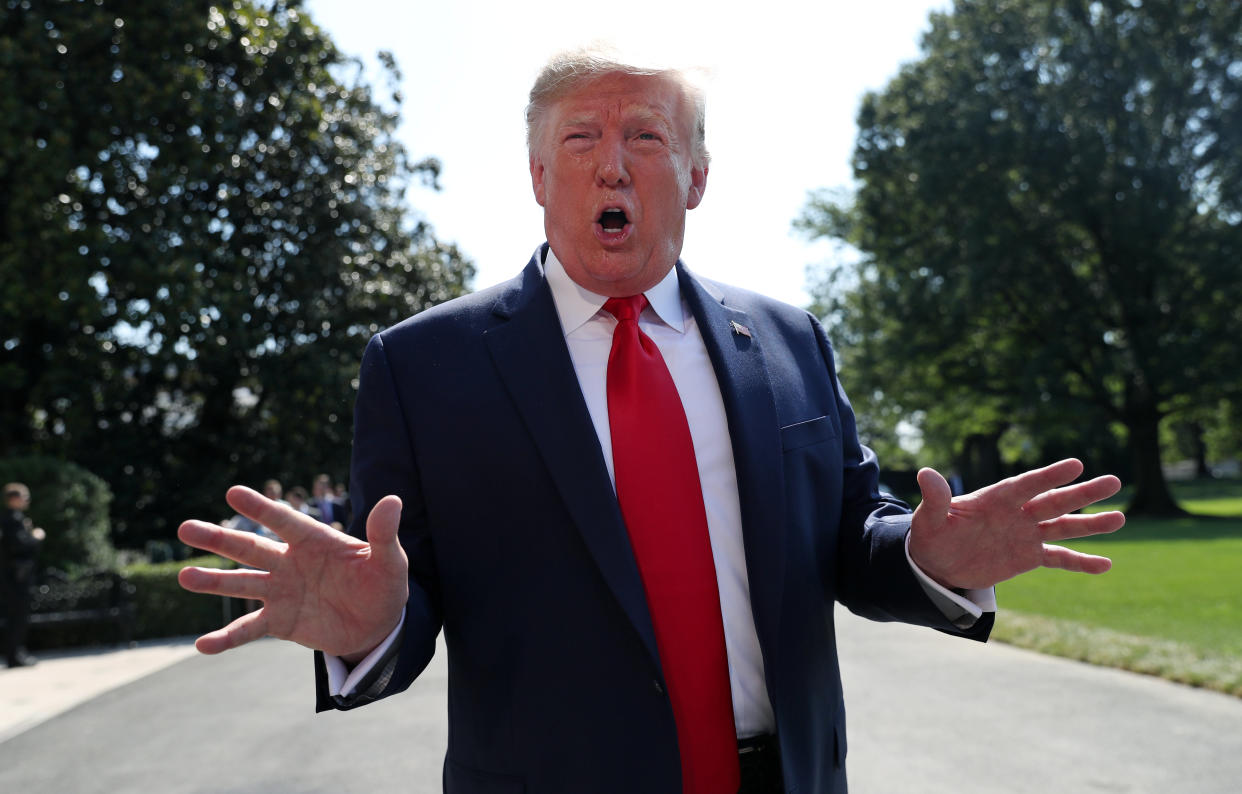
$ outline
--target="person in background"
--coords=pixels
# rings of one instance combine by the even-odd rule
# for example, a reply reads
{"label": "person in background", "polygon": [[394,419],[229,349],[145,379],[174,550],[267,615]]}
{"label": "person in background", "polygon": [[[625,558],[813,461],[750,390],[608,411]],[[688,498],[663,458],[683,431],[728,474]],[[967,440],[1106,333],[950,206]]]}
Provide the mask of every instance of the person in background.
{"label": "person in background", "polygon": [[344,522],[346,527],[351,527],[353,519],[353,508],[347,486],[344,482],[337,482],[334,487],[334,495],[336,502],[343,506],[343,510],[346,518]]}
{"label": "person in background", "polygon": [[319,474],[313,481],[311,505],[319,512],[319,520],[339,530],[344,530],[349,519],[343,505],[337,501],[333,490],[331,478],[326,474]]}
{"label": "person in background", "polygon": [[288,490],[288,504],[299,512],[312,517],[318,520],[320,517],[320,513],[309,501],[309,496],[305,488],[301,486],[295,486]]}
{"label": "person in background", "polygon": [[4,508],[0,518],[0,596],[3,600],[5,618],[4,643],[3,650],[9,667],[21,667],[35,664],[37,660],[27,652],[25,645],[29,624],[30,590],[34,583],[38,548],[45,539],[46,533],[42,528],[36,527],[25,513],[30,507],[30,491],[24,483],[12,482],[3,487]]}

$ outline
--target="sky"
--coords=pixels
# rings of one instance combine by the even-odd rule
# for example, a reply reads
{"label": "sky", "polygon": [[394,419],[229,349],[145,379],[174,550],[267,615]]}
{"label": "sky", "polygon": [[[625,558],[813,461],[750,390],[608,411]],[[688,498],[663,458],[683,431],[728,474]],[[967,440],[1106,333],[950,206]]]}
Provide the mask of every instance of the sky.
{"label": "sky", "polygon": [[707,142],[712,158],[704,202],[688,214],[683,260],[697,273],[799,305],[808,305],[806,267],[834,259],[834,247],[826,241],[811,242],[791,227],[813,189],[851,187],[856,111],[865,92],[882,89],[903,63],[914,59],[931,10],[948,8],[948,0],[887,0],[883,2],[766,0],[758,3],[696,3],[668,0],[638,5],[454,0],[309,0],[304,7],[345,53],[371,61],[379,50],[392,51],[403,74],[401,139],[415,160],[432,155],[443,163],[439,192],[419,187],[410,191],[410,204],[431,224],[438,239],[454,242],[477,266],[475,288],[487,287],[516,275],[544,239],[542,212],[532,196],[525,143],[524,109],[530,85],[549,56],[557,51],[599,41],[707,71]]}

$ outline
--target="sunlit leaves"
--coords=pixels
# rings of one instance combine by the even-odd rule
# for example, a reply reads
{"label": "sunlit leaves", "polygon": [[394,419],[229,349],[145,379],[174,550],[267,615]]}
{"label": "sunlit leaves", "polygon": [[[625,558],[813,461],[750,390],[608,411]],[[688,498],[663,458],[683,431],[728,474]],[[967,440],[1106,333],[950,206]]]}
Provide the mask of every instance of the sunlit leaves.
{"label": "sunlit leaves", "polygon": [[405,204],[412,182],[434,182],[439,163],[412,160],[395,136],[397,105],[376,103],[359,64],[344,57],[296,4],[242,2],[203,4],[162,0],[26,3],[8,0],[0,26],[0,266],[2,453],[35,450],[63,454],[106,476],[125,511],[116,524],[136,535],[159,533],[196,504],[214,505],[224,483],[287,474],[308,477],[314,467],[344,476],[350,433],[348,420],[358,356],[369,333],[464,290],[470,270],[455,249],[438,241]]}
{"label": "sunlit leaves", "polygon": [[952,13],[934,14],[922,56],[861,105],[854,164],[859,186],[853,201],[813,199],[803,222],[809,231],[847,241],[863,253],[850,265],[852,289],[819,295],[846,340],[842,354],[867,389],[923,417],[930,432],[968,434],[977,417],[993,417],[995,434],[1019,423],[1040,441],[1076,434],[1088,444],[1096,429],[1113,421],[1129,427],[1140,495],[1160,488],[1157,449],[1135,446],[1135,439],[1155,439],[1154,424],[1185,401],[1204,402],[1238,387],[1241,328],[1236,309],[1242,299],[1242,90],[1242,6],[1231,2],[1162,3],[958,0]]}

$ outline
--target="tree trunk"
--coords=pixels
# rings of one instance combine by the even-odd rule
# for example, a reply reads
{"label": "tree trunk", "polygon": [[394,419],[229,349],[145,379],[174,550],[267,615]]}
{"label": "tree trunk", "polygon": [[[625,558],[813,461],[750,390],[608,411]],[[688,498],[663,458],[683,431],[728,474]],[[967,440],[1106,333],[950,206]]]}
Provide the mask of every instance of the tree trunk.
{"label": "tree trunk", "polygon": [[998,431],[991,433],[978,433],[969,435],[963,439],[959,467],[964,492],[968,493],[996,482],[1003,477],[999,445],[999,440],[1003,431]]}
{"label": "tree trunk", "polygon": [[1129,449],[1133,466],[1134,494],[1126,512],[1131,515],[1174,517],[1186,515],[1173,498],[1162,469],[1158,432],[1160,417],[1154,406],[1142,406],[1137,410],[1128,412]]}
{"label": "tree trunk", "polygon": [[1196,465],[1196,477],[1202,479],[1213,479],[1213,473],[1207,462],[1207,445],[1205,441],[1205,431],[1202,423],[1198,421],[1192,421],[1189,427]]}

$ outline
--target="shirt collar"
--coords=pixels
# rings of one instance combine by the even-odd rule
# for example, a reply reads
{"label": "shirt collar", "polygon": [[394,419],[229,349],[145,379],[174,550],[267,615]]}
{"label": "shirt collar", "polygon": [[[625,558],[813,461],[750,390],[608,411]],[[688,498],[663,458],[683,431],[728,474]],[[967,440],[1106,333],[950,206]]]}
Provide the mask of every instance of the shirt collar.
{"label": "shirt collar", "polygon": [[[608,297],[596,294],[582,287],[572,280],[555,254],[549,246],[543,269],[550,288],[563,331],[567,336],[591,319],[602,309]],[[660,282],[644,293],[652,309],[665,324],[680,333],[685,332],[685,317],[679,288],[676,268],[671,268],[666,276]]]}

